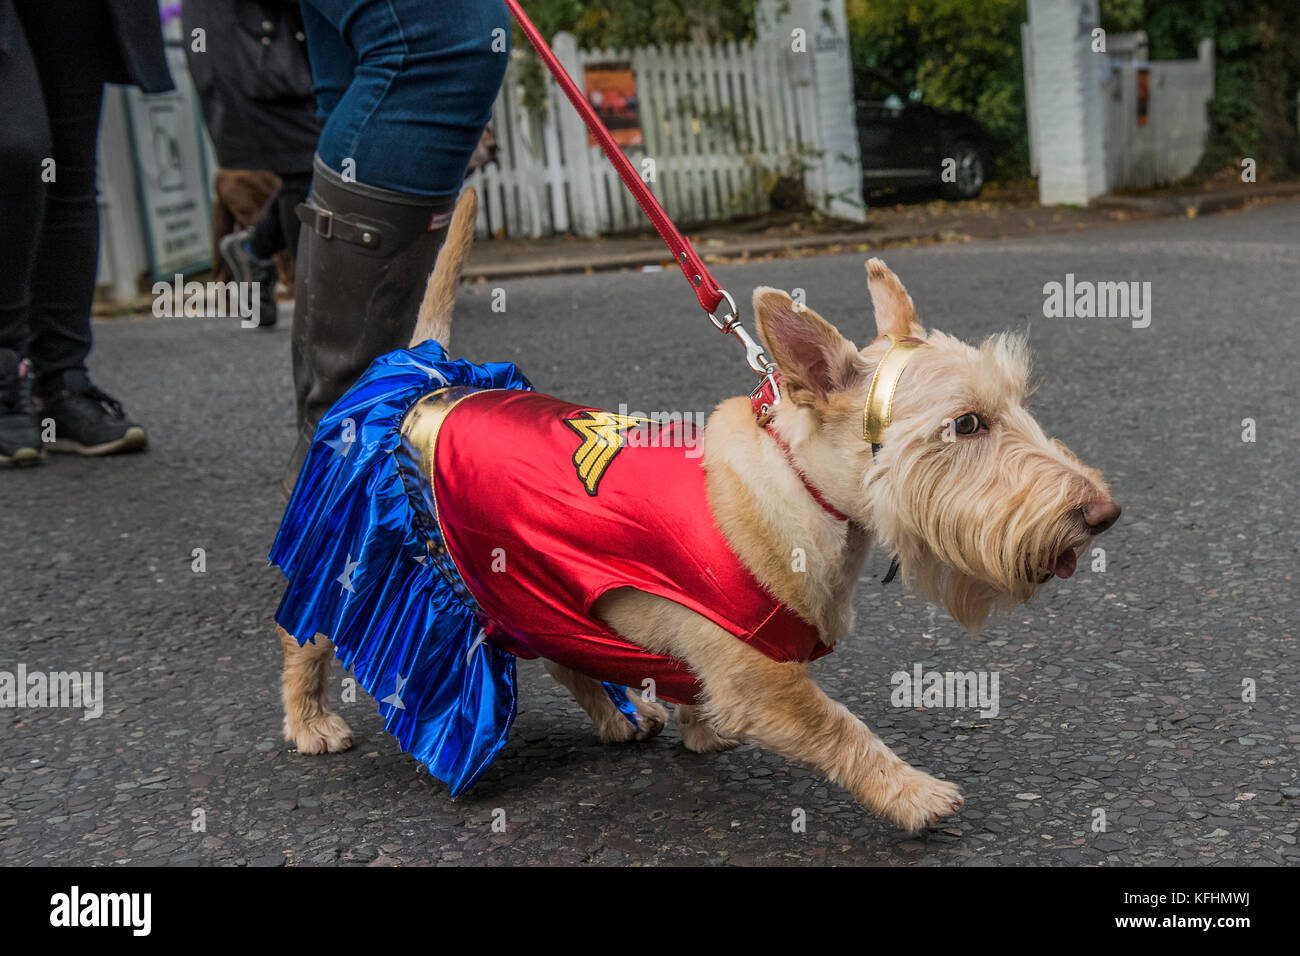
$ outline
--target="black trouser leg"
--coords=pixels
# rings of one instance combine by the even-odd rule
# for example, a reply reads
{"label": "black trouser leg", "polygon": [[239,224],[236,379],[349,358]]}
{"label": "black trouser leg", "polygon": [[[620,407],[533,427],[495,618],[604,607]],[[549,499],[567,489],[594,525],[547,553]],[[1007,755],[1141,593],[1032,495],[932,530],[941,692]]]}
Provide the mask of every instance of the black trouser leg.
{"label": "black trouser leg", "polygon": [[284,248],[296,253],[302,224],[297,215],[296,210],[299,205],[307,201],[312,183],[312,172],[307,172],[282,175],[284,186],[276,197],[280,212],[280,220],[284,235]]}
{"label": "black trouser leg", "polygon": [[28,353],[39,376],[83,367],[91,346],[91,309],[98,258],[99,226],[95,182],[96,145],[104,83],[114,64],[113,26],[105,3],[80,0],[16,0],[16,8],[34,60],[52,139],[53,181],[35,185],[45,190],[45,211],[39,234],[31,286]]}
{"label": "black trouser leg", "polygon": [[0,348],[26,355],[33,276],[48,187],[42,182],[43,162],[51,157],[49,125],[35,64],[23,30],[17,30],[7,52],[0,55],[0,153]]}
{"label": "black trouser leg", "polygon": [[268,202],[249,239],[249,246],[258,258],[267,259],[284,249],[296,250],[301,223],[295,213],[296,207],[307,199],[310,190],[311,172],[299,173],[278,173],[283,185]]}

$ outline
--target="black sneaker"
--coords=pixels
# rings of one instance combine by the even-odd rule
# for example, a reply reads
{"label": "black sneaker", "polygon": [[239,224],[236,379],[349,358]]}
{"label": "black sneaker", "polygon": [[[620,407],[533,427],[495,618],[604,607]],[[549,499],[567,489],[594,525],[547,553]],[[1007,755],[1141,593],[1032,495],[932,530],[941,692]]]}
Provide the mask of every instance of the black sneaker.
{"label": "black sneaker", "polygon": [[39,463],[44,454],[38,428],[31,415],[31,385],[28,363],[20,359],[15,351],[0,348],[0,464],[19,466]]}
{"label": "black sneaker", "polygon": [[147,443],[145,429],[127,419],[120,403],[93,385],[84,370],[76,369],[57,373],[50,379],[42,378],[36,389],[36,406],[35,419],[38,424],[47,419],[53,419],[53,440],[47,445],[51,451],[96,456],[144,449]]}
{"label": "black sneaker", "polygon": [[235,281],[242,283],[257,283],[260,303],[258,328],[268,328],[275,325],[277,320],[277,304],[275,298],[275,288],[278,277],[278,270],[274,259],[259,259],[246,248],[245,243],[252,233],[250,229],[229,234],[221,239],[218,246],[221,257],[231,272]]}

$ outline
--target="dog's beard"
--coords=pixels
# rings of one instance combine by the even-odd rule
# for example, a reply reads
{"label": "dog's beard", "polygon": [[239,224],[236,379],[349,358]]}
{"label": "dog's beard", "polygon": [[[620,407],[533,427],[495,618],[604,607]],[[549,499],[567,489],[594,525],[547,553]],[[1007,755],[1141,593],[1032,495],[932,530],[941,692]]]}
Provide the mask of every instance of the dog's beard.
{"label": "dog's beard", "polygon": [[1069,510],[1056,503],[1049,514],[1028,515],[1022,520],[1011,520],[1003,527],[986,526],[986,532],[972,531],[951,554],[940,555],[923,540],[905,534],[892,544],[905,579],[934,602],[941,604],[957,622],[970,633],[978,632],[990,615],[1029,601],[1052,576],[1068,577],[1073,570],[1075,557],[1086,547],[1090,537],[1080,532]]}
{"label": "dog's beard", "polygon": [[[983,581],[937,562],[915,565],[909,576],[919,591],[943,607],[969,634],[977,633],[991,614],[1018,604],[1020,600],[1002,592]],[[900,560],[900,569],[905,564]]]}

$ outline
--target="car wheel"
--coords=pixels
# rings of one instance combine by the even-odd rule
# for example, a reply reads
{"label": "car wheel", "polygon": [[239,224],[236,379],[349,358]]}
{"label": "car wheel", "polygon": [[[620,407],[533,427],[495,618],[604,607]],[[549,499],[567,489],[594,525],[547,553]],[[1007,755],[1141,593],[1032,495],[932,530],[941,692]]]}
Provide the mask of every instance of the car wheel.
{"label": "car wheel", "polygon": [[983,156],[977,146],[967,142],[959,142],[949,155],[955,162],[954,181],[942,183],[943,194],[947,199],[966,200],[977,198],[984,184],[986,164]]}

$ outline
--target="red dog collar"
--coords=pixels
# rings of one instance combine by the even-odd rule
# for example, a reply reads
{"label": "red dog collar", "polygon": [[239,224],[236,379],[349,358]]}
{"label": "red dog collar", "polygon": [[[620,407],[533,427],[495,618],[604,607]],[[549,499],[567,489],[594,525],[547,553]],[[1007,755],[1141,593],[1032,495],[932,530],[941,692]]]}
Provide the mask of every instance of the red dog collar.
{"label": "red dog collar", "polygon": [[830,504],[821,492],[809,479],[796,462],[788,443],[778,433],[767,428],[777,405],[780,401],[781,385],[779,372],[775,371],[764,376],[760,384],[750,395],[751,406],[760,427],[773,438],[785,455],[787,460],[811,496],[825,512],[840,521],[850,521],[849,517]]}

